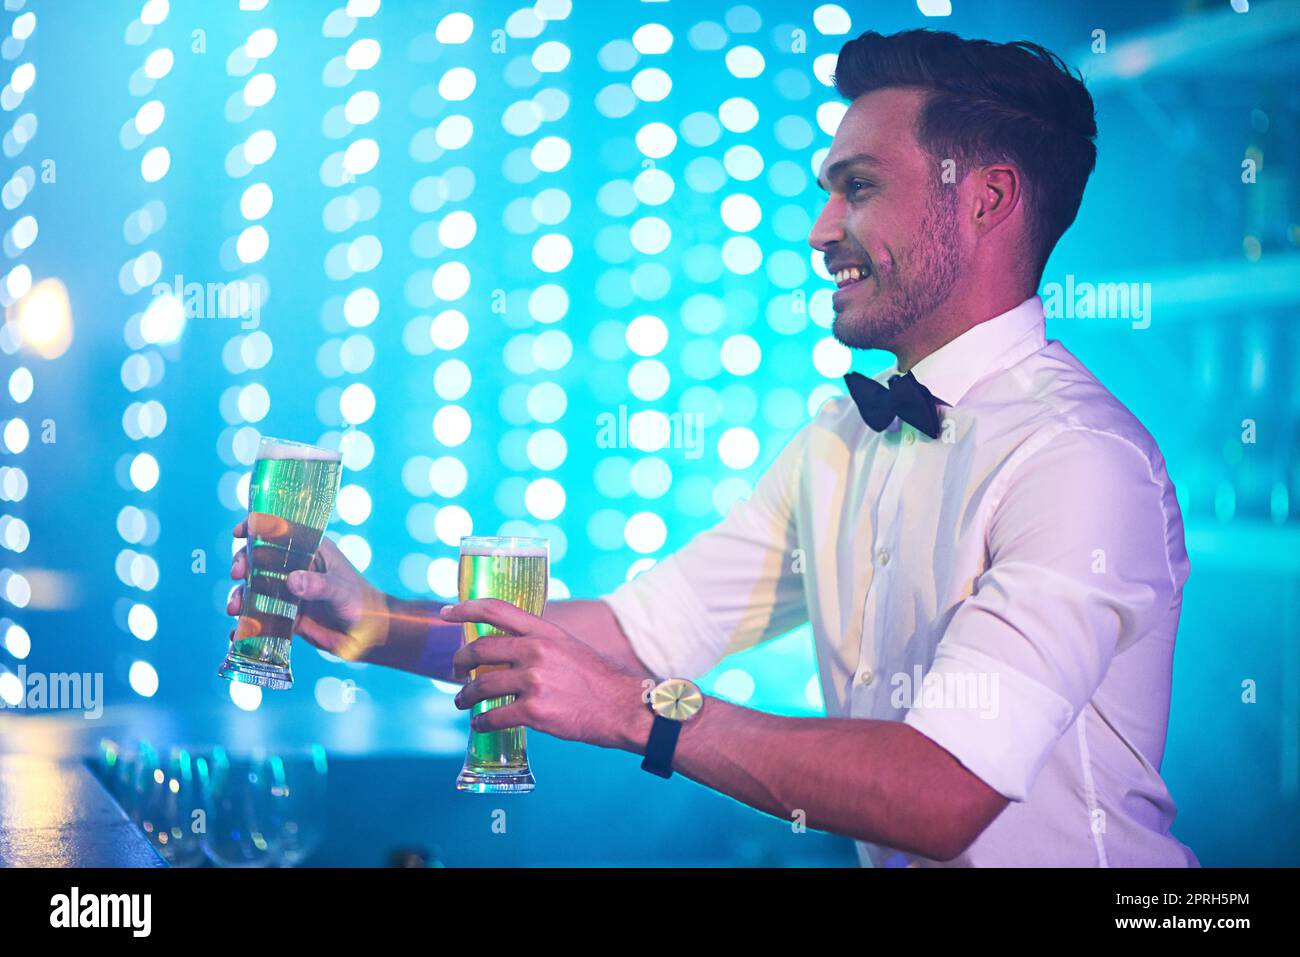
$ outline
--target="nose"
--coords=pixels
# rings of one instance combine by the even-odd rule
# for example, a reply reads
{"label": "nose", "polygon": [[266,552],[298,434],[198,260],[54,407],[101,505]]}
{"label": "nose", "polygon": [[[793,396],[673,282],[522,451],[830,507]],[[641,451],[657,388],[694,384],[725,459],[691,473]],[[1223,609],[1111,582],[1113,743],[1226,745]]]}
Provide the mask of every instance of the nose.
{"label": "nose", "polygon": [[820,251],[827,252],[832,244],[843,240],[842,215],[842,201],[832,195],[828,199],[813,226],[808,239],[809,244]]}

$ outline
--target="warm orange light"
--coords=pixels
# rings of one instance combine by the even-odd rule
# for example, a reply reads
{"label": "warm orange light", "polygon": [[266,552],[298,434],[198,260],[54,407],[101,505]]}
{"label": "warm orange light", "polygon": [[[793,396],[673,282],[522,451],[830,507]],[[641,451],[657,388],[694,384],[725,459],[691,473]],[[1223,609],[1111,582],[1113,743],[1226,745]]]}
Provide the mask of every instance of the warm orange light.
{"label": "warm orange light", "polygon": [[69,348],[73,335],[73,324],[70,303],[66,288],[59,279],[51,277],[43,280],[32,287],[16,304],[16,315],[24,346],[47,360],[58,358]]}

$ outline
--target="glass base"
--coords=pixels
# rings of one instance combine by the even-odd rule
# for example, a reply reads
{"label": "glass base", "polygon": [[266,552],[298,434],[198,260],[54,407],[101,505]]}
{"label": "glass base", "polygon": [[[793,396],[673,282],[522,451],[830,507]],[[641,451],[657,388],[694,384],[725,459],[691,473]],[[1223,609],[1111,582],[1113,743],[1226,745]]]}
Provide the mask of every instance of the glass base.
{"label": "glass base", "polygon": [[256,685],[265,688],[277,690],[284,690],[292,687],[293,680],[290,668],[249,661],[229,654],[218,672],[218,676],[232,681]]}
{"label": "glass base", "polygon": [[535,780],[530,769],[502,771],[477,771],[465,766],[456,779],[457,790],[475,793],[528,793],[535,789]]}

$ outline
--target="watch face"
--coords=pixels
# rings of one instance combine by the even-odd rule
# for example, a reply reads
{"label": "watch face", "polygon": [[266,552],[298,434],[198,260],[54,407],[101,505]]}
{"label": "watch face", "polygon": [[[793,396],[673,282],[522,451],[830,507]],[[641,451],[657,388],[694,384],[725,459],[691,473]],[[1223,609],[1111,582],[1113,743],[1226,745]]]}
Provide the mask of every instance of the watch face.
{"label": "watch face", "polygon": [[651,707],[655,713],[665,718],[676,721],[685,721],[694,716],[703,705],[703,696],[693,682],[679,678],[670,678],[656,686],[651,695]]}

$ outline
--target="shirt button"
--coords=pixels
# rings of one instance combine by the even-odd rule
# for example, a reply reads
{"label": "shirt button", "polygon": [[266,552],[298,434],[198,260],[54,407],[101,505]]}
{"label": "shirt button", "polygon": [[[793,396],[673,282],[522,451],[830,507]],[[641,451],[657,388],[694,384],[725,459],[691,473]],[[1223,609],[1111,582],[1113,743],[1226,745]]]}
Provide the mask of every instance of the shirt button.
{"label": "shirt button", "polygon": [[889,554],[887,550],[881,549],[877,556],[879,565],[883,566],[887,565],[889,561]]}
{"label": "shirt button", "polygon": [[859,683],[865,686],[869,686],[875,678],[871,669],[867,668],[862,670],[859,675]]}
{"label": "shirt button", "polygon": [[909,445],[915,443],[915,434],[909,431],[906,435],[904,439],[905,444]]}

